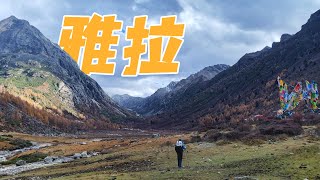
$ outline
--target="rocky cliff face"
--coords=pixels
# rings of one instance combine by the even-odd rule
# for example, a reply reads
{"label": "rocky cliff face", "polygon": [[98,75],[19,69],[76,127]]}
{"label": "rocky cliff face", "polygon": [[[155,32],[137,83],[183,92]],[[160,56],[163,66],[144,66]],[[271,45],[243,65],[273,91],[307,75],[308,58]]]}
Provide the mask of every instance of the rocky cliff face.
{"label": "rocky cliff face", "polygon": [[2,90],[17,96],[33,105],[42,109],[55,110],[64,115],[74,117],[74,119],[105,119],[109,121],[116,122],[134,117],[130,112],[121,108],[108,97],[99,85],[93,79],[81,72],[74,60],[72,60],[68,54],[61,50],[59,46],[51,42],[37,29],[24,20],[20,20],[13,16],[1,21],[0,22],[0,85]]}
{"label": "rocky cliff face", "polygon": [[194,84],[198,82],[203,82],[207,81],[211,79],[219,73],[229,68],[229,65],[220,64],[216,65],[207,67],[196,73],[191,75],[187,78],[177,82],[172,82],[167,86],[163,88],[158,89],[155,93],[148,97],[142,98],[132,97],[128,95],[124,95],[120,96],[118,95],[113,97],[114,100],[124,107],[132,110],[142,115],[148,116],[161,113],[168,110],[166,105],[175,101],[178,94],[182,93]]}

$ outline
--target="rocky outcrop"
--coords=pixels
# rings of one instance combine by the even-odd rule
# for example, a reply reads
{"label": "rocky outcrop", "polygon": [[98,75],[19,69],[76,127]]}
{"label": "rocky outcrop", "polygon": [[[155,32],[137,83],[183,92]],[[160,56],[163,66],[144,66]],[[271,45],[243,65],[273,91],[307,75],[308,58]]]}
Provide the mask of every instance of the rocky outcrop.
{"label": "rocky outcrop", "polygon": [[292,35],[288,34],[283,34],[280,39],[280,42],[282,42],[286,41],[292,37]]}
{"label": "rocky outcrop", "polygon": [[16,162],[16,166],[21,166],[26,164],[27,162],[24,160],[19,160]]}

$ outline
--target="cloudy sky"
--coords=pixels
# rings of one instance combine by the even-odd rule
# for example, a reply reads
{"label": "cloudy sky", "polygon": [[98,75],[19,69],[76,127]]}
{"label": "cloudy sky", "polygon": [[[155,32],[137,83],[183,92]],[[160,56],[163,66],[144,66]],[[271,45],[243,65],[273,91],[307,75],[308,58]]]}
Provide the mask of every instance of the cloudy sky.
{"label": "cloudy sky", "polygon": [[178,15],[178,21],[186,24],[185,40],[179,53],[176,60],[180,61],[180,73],[175,75],[141,76],[132,78],[125,78],[120,76],[123,68],[128,62],[121,58],[122,54],[121,48],[129,43],[124,40],[124,34],[120,34],[121,36],[117,59],[112,62],[117,62],[116,75],[110,76],[93,75],[93,77],[109,95],[120,94],[129,94],[135,96],[147,96],[151,94],[160,87],[166,86],[169,82],[179,80],[208,66],[218,64],[226,64],[233,65],[242,56],[246,53],[259,50],[267,46],[271,46],[272,42],[279,41],[281,34],[286,33],[293,34],[300,30],[302,24],[304,24],[312,13],[318,10],[320,6],[320,0],[310,0],[306,1],[296,0],[240,0],[236,1],[230,0],[134,0],[111,0],[107,1],[101,0],[96,1],[78,0],[35,0],[31,1],[13,0],[2,0],[0,8],[0,20],[13,15],[18,18],[27,20],[36,27],[47,37],[53,42],[58,43],[62,19],[64,15],[90,15],[95,12],[102,15],[113,14],[117,14],[118,18],[124,22],[124,27],[132,24],[133,17],[139,15],[149,15],[148,24],[154,24],[159,23],[161,16],[168,15]]}

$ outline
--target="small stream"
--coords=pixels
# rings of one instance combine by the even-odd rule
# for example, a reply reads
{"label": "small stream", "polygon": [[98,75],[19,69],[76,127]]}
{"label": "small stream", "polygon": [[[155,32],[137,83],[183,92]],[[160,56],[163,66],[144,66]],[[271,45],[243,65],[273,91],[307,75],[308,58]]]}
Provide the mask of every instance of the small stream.
{"label": "small stream", "polygon": [[10,151],[6,150],[8,151],[0,151],[0,162],[8,161],[7,160],[7,159],[21,153],[31,150],[35,150],[51,146],[53,145],[50,143],[40,143],[32,142],[33,145],[32,146],[20,149],[18,149]]}
{"label": "small stream", "polygon": [[[89,158],[89,157],[98,155],[98,153],[97,152],[93,152],[89,154],[85,151],[81,153],[76,153],[72,156],[47,156],[44,160],[36,162],[24,164],[25,165],[17,166],[16,164],[8,165],[0,165],[0,176],[3,175],[14,175],[22,172],[31,170],[45,167],[62,163],[66,163],[77,159],[84,158]],[[50,143],[37,143],[33,142],[33,146],[28,147],[11,151],[0,151],[0,158],[1,162],[6,161],[11,157],[12,157],[18,154],[31,150],[39,149],[51,146],[53,145]],[[99,141],[101,139],[95,139],[95,141]]]}
{"label": "small stream", "polygon": [[0,175],[13,175],[26,171],[41,168],[48,166],[54,165],[55,164],[59,164],[59,162],[46,163],[43,161],[38,161],[40,162],[29,163],[21,166],[11,165],[3,167],[0,168]]}

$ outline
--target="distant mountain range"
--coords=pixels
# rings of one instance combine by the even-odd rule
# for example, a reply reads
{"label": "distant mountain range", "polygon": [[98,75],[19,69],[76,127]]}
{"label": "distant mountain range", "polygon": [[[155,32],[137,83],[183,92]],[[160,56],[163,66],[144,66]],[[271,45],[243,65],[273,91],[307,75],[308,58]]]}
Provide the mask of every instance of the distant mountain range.
{"label": "distant mountain range", "polygon": [[278,92],[276,80],[279,76],[292,86],[297,82],[306,80],[320,82],[320,10],[311,15],[307,23],[303,25],[300,31],[293,35],[286,34],[282,35],[280,42],[274,42],[271,47],[266,47],[260,51],[246,54],[233,66],[221,65],[210,66],[187,78],[178,82],[171,82],[167,87],[161,88],[152,95],[145,98],[132,97],[128,95],[114,96],[113,100],[105,94],[101,88],[94,80],[82,73],[75,62],[57,45],[52,43],[26,21],[18,19],[12,16],[0,22],[0,130],[14,130],[33,133],[37,132],[42,133],[65,130],[102,129],[112,127],[114,123],[130,123],[138,118],[132,111],[144,117],[146,128],[180,129],[197,129],[205,123],[209,127],[211,122],[219,122],[223,123],[236,122],[258,114],[273,116],[275,111],[279,109]]}
{"label": "distant mountain range", "polygon": [[[245,119],[253,115],[260,114],[273,116],[275,111],[279,109],[278,95],[278,91],[276,82],[277,76],[281,76],[285,81],[292,85],[299,81],[314,80],[320,83],[320,10],[311,15],[310,19],[302,27],[300,31],[293,35],[286,34],[282,35],[280,42],[274,42],[271,47],[267,47],[257,52],[245,54],[235,65],[221,72],[208,81],[196,80],[191,84],[180,90],[171,97],[170,92],[171,86],[178,86],[173,83],[168,87],[159,90],[153,95],[147,98],[145,105],[139,105],[141,99],[136,103],[129,104],[124,101],[120,101],[115,98],[122,106],[132,109],[141,114],[149,115],[156,114],[148,117],[151,127],[164,128],[184,129],[197,128],[202,121],[206,120],[226,123]],[[167,94],[165,97],[156,99],[157,94]]]}
{"label": "distant mountain range", "polygon": [[219,73],[225,70],[231,66],[223,64],[219,64],[217,65],[207,67],[196,73],[191,75],[185,79],[177,82],[171,82],[170,84],[163,88],[158,89],[155,93],[150,96],[145,98],[137,97],[133,97],[129,95],[116,95],[112,97],[119,105],[126,108],[134,111],[141,115],[148,116],[158,114],[160,114],[169,110],[167,108],[170,103],[177,101],[177,97],[195,84],[207,81],[211,79]]}
{"label": "distant mountain range", "polygon": [[[29,104],[31,106],[68,119],[70,121],[79,122],[80,126],[85,126],[89,121],[94,129],[98,126],[95,121],[110,123],[115,122],[122,122],[135,117],[132,113],[118,106],[102,89],[93,79],[81,72],[76,63],[68,54],[61,50],[59,46],[51,42],[37,29],[26,21],[17,19],[14,15],[4,20],[0,21],[0,91],[8,93],[7,95],[18,97]],[[12,112],[8,112],[8,107],[0,106],[0,111],[5,115],[0,116],[1,123],[4,129],[13,119],[8,118]],[[24,112],[12,103],[11,105],[16,107],[15,112],[24,116],[30,116],[41,122],[44,120],[29,113]],[[23,127],[22,130],[30,127]]]}

